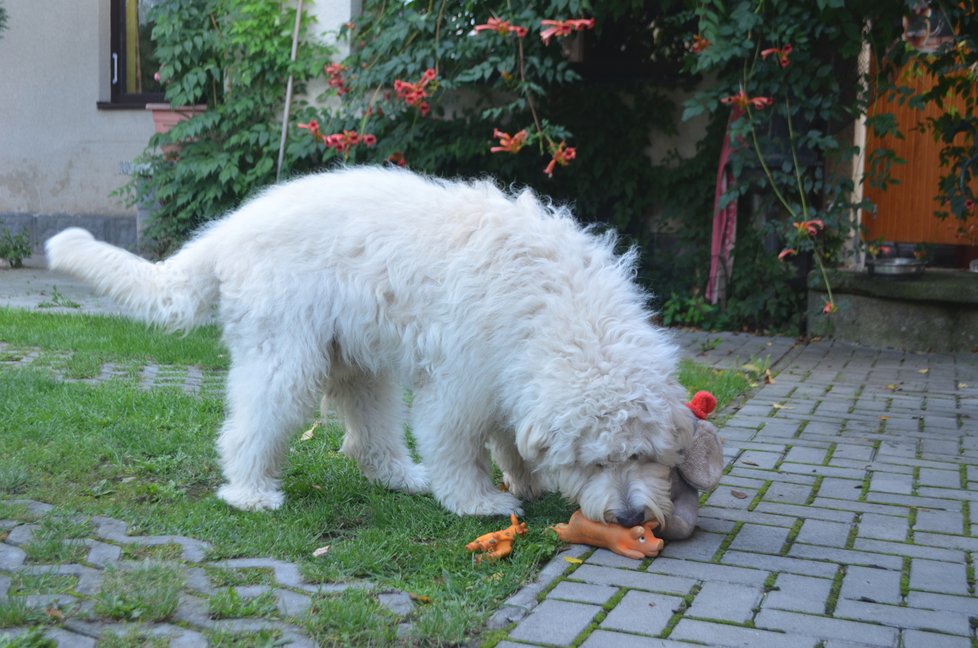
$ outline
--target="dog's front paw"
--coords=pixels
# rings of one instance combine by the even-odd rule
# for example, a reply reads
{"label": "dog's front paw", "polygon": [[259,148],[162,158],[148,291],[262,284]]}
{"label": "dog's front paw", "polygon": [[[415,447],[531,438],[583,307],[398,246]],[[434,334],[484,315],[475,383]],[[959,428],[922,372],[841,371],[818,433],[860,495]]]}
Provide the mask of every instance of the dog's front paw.
{"label": "dog's front paw", "polygon": [[540,481],[528,473],[525,473],[521,478],[507,472],[503,472],[503,482],[507,491],[522,501],[531,501],[537,499],[545,493],[546,489]]}
{"label": "dog's front paw", "polygon": [[430,492],[430,483],[426,468],[422,464],[406,463],[401,463],[386,477],[377,480],[390,489],[412,494],[422,494]]}
{"label": "dog's front paw", "polygon": [[523,510],[520,500],[509,493],[493,491],[475,498],[449,498],[442,502],[443,506],[450,511],[459,515],[494,516],[508,516],[512,514],[523,516]]}
{"label": "dog's front paw", "polygon": [[230,484],[220,487],[217,493],[218,498],[235,508],[246,511],[273,510],[280,508],[284,502],[284,493],[279,490],[258,490],[240,486],[234,486]]}

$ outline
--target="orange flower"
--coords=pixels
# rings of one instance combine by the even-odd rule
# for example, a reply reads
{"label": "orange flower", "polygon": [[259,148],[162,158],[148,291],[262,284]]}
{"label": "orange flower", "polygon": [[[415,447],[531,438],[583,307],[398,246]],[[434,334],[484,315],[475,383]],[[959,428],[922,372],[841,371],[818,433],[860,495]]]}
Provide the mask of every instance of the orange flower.
{"label": "orange flower", "polygon": [[807,231],[808,236],[813,236],[817,235],[819,229],[824,229],[824,222],[818,219],[798,222],[793,224],[799,233],[804,233]]}
{"label": "orange flower", "polygon": [[789,56],[793,48],[789,43],[780,48],[771,48],[763,50],[760,52],[762,59],[766,59],[772,55],[776,56],[779,64],[782,68],[786,68],[790,63]]}
{"label": "orange flower", "polygon": [[837,312],[838,308],[833,301],[829,301],[827,300],[824,305],[822,310],[822,314],[828,315]]}
{"label": "orange flower", "polygon": [[504,36],[514,32],[520,38],[525,37],[528,31],[525,27],[511,25],[509,21],[502,20],[497,18],[489,18],[486,24],[476,25],[474,29],[476,32],[485,31],[494,31],[498,34]]}
{"label": "orange flower", "polygon": [[749,106],[758,109],[762,109],[772,104],[772,100],[767,97],[748,97],[745,91],[742,88],[738,94],[725,97],[720,99],[720,102],[726,105],[734,105],[746,110]]}
{"label": "orange flower", "polygon": [[372,134],[360,134],[356,131],[352,130],[345,130],[344,132],[322,136],[323,142],[327,148],[333,148],[340,152],[344,152],[361,143],[369,147],[375,145],[377,140],[376,136]]}
{"label": "orange flower", "polygon": [[545,168],[544,172],[548,177],[552,177],[554,171],[557,165],[565,166],[576,157],[576,152],[575,148],[566,146],[566,142],[561,142],[559,146],[551,148],[552,159]]}
{"label": "orange flower", "polygon": [[787,257],[798,253],[794,248],[786,248],[780,252],[778,256],[778,260],[782,261]]}
{"label": "orange flower", "polygon": [[493,137],[499,139],[499,145],[490,148],[490,152],[495,153],[499,152],[518,153],[525,144],[528,135],[525,129],[518,132],[513,135],[503,132],[498,129],[494,129]]}
{"label": "orange flower", "polygon": [[710,46],[711,42],[707,39],[699,34],[693,35],[692,43],[690,46],[690,50],[694,53],[701,53]]}
{"label": "orange flower", "polygon": [[310,134],[313,138],[318,139],[321,137],[320,127],[317,120],[311,120],[305,124],[301,123],[297,124],[297,127],[303,129],[308,129]]}
{"label": "orange flower", "polygon": [[547,27],[541,30],[540,35],[543,41],[544,45],[548,45],[551,39],[556,36],[561,37],[567,36],[576,30],[593,29],[596,21],[592,18],[590,19],[550,20],[541,20],[541,27]]}
{"label": "orange flower", "polygon": [[346,71],[346,67],[338,63],[324,65],[324,71],[329,78],[328,83],[329,87],[336,89],[338,95],[344,95],[348,90],[342,73]]}
{"label": "orange flower", "polygon": [[404,101],[409,105],[414,106],[418,108],[422,116],[426,116],[430,111],[430,106],[424,99],[429,96],[426,89],[429,83],[437,77],[437,71],[433,68],[429,68],[423,74],[420,80],[415,83],[411,83],[400,80],[395,80],[394,85],[398,98]]}

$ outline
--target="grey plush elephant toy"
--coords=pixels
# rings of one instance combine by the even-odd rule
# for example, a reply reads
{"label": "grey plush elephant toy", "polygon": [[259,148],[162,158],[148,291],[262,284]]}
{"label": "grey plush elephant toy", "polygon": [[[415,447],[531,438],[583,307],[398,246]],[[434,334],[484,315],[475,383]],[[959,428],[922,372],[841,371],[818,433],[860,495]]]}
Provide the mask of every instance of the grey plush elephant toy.
{"label": "grey plush elephant toy", "polygon": [[707,491],[716,487],[722,475],[723,461],[721,442],[714,425],[707,421],[707,416],[716,408],[716,398],[708,392],[700,391],[687,404],[695,421],[691,443],[684,451],[684,460],[671,472],[671,497],[673,504],[673,511],[662,527],[656,530],[656,535],[666,540],[679,540],[688,538],[694,530],[698,516],[699,491]]}

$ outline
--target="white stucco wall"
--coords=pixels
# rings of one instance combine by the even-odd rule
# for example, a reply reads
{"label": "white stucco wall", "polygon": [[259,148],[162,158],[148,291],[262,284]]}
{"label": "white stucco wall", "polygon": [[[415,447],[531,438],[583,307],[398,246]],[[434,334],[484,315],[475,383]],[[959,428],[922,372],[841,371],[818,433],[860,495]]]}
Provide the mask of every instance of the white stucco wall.
{"label": "white stucco wall", "polygon": [[[109,194],[126,182],[118,167],[141,152],[154,131],[151,116],[146,110],[98,110],[96,103],[109,98],[109,0],[5,0],[9,28],[0,35],[0,213],[59,214],[86,214],[132,216],[136,212]],[[333,30],[351,18],[351,6],[359,5],[357,0],[306,0],[307,9],[318,17],[317,32]]]}
{"label": "white stucco wall", "polygon": [[140,153],[153,131],[152,120],[146,111],[106,111],[97,109],[96,102],[108,98],[109,17],[107,0],[6,0],[8,28],[0,38],[0,212],[87,214],[126,214],[132,212],[109,194],[123,184],[126,178],[118,173],[119,163]]}

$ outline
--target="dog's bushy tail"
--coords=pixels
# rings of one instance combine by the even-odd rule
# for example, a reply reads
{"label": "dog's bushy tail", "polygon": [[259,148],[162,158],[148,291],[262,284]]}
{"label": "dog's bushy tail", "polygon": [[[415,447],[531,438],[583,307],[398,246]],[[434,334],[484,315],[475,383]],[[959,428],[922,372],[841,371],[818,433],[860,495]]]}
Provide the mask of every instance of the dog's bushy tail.
{"label": "dog's bushy tail", "polygon": [[49,239],[45,246],[49,268],[70,274],[86,282],[130,311],[133,316],[171,330],[188,330],[210,320],[212,304],[217,300],[219,285],[213,269],[213,255],[206,236],[193,241],[172,257],[163,262],[153,263],[118,247],[96,240],[88,231],[78,228],[69,228]]}

